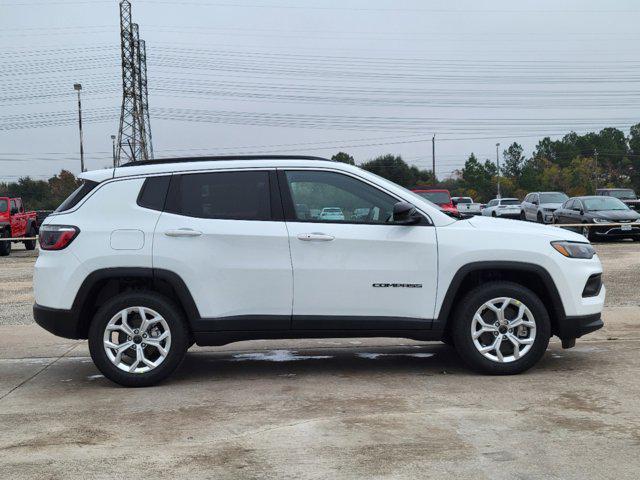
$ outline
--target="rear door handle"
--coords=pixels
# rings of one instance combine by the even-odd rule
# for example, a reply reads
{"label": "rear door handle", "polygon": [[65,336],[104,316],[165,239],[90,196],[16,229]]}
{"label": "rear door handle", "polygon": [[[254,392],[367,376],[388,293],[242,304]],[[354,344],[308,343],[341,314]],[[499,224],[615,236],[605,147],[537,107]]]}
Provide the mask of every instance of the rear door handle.
{"label": "rear door handle", "polygon": [[298,239],[304,241],[332,241],[335,237],[331,235],[320,233],[304,233],[297,236]]}
{"label": "rear door handle", "polygon": [[164,234],[169,237],[196,237],[202,235],[202,232],[187,228],[181,228],[179,229],[167,230]]}

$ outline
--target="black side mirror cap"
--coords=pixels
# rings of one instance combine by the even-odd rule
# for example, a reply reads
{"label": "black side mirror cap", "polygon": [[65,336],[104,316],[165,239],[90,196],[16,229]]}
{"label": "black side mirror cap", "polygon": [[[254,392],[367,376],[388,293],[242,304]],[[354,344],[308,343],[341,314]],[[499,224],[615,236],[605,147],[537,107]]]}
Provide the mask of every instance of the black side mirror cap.
{"label": "black side mirror cap", "polygon": [[412,225],[416,224],[420,222],[422,217],[417,212],[415,207],[410,203],[401,201],[394,204],[393,211],[393,223],[403,225]]}

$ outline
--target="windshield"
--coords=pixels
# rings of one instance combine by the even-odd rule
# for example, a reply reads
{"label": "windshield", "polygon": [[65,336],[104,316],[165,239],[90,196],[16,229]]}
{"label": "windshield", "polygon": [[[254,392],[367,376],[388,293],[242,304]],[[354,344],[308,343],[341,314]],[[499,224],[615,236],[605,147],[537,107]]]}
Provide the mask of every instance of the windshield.
{"label": "windshield", "polygon": [[583,199],[584,205],[587,211],[595,211],[618,210],[629,210],[629,207],[617,198],[609,197],[598,197],[594,198]]}
{"label": "windshield", "polygon": [[0,199],[0,212],[6,212],[6,211],[8,208],[8,203],[6,199]]}
{"label": "windshield", "polygon": [[504,199],[500,201],[501,206],[502,205],[520,205],[520,201],[516,199]]}
{"label": "windshield", "polygon": [[450,197],[448,193],[444,192],[414,192],[424,198],[425,198],[433,203],[438,204],[447,204],[451,203]]}
{"label": "windshield", "polygon": [[637,199],[636,195],[634,191],[630,189],[626,190],[614,190],[610,191],[610,196],[619,199],[629,199],[633,200]]}
{"label": "windshield", "polygon": [[540,193],[540,203],[563,203],[569,198],[566,194],[559,192],[552,192],[548,193]]}

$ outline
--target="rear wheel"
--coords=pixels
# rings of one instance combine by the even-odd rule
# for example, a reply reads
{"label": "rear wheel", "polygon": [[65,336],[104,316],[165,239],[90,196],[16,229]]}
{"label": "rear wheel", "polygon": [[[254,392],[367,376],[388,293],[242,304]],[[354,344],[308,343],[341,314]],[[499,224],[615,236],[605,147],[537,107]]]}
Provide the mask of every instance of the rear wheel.
{"label": "rear wheel", "polygon": [[131,292],[116,296],[101,307],[94,317],[89,332],[89,347],[92,358],[97,367],[107,378],[123,386],[138,387],[153,385],[167,378],[180,364],[189,345],[189,337],[184,317],[180,310],[168,299],[154,292]]}
{"label": "rear wheel", "polygon": [[[10,241],[6,241],[0,240],[0,256],[9,256],[11,252],[12,242]],[[11,238],[11,236],[10,232],[6,229],[1,232],[0,233],[0,238],[4,239],[5,238]]]}
{"label": "rear wheel", "polygon": [[[28,241],[24,241],[24,243],[25,249],[31,251],[35,249],[36,245],[36,240],[26,240]],[[28,237],[34,237],[37,235],[34,227],[32,225],[26,235]]]}
{"label": "rear wheel", "polygon": [[456,349],[464,361],[473,369],[481,373],[499,375],[520,373],[530,368],[539,361],[548,346],[550,335],[550,322],[548,314],[540,298],[530,290],[516,283],[500,281],[479,286],[464,297],[453,317],[453,338]]}

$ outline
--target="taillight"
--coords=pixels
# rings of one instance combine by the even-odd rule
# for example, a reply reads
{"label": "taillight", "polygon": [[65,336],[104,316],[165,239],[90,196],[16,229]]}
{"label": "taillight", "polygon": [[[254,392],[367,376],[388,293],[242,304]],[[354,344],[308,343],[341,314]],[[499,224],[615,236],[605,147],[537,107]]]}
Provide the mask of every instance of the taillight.
{"label": "taillight", "polygon": [[39,245],[42,250],[61,250],[65,248],[76,238],[80,231],[77,227],[64,225],[43,225],[39,231]]}

